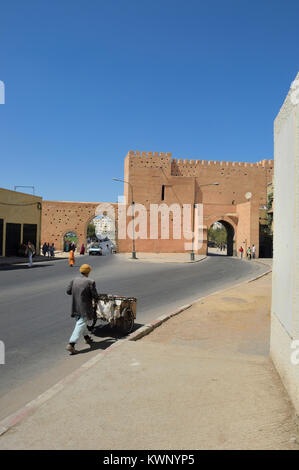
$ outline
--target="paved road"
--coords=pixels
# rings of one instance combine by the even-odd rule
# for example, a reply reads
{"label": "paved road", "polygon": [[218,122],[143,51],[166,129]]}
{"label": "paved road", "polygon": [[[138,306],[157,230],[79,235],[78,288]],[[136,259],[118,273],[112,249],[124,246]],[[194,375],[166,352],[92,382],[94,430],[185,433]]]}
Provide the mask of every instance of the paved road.
{"label": "paved road", "polygon": [[[70,357],[64,349],[73,327],[73,321],[70,317],[70,297],[65,294],[65,287],[78,270],[69,267],[65,259],[37,263],[32,270],[23,265],[0,268],[0,338],[6,345],[6,365],[0,365],[0,419],[6,416],[38,395],[97,353],[97,349],[104,349],[116,340],[106,328],[98,328],[96,344],[92,351],[82,343],[77,346],[83,353]],[[88,261],[93,267],[92,276],[96,281],[99,292],[107,292],[123,295],[132,295],[138,297],[137,324],[143,324],[192,300],[262,273],[268,269],[263,264],[246,262],[235,259],[214,256],[198,263],[190,264],[135,262],[114,256],[108,257],[84,257],[80,261]]]}

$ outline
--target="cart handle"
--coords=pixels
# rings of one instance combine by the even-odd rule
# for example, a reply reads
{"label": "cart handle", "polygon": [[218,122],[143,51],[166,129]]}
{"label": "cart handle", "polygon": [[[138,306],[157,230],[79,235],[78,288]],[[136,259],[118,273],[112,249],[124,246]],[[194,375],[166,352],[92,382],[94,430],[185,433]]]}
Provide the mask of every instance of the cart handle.
{"label": "cart handle", "polygon": [[98,300],[108,301],[109,300],[124,300],[133,301],[137,301],[137,298],[133,297],[120,296],[109,294],[99,294],[98,296]]}

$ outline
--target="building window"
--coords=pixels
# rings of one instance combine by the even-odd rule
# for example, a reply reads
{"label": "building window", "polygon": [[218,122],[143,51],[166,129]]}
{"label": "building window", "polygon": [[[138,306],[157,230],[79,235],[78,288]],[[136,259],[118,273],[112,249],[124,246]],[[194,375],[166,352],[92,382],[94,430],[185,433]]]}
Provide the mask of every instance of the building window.
{"label": "building window", "polygon": [[164,201],[165,197],[165,185],[162,185],[161,198],[162,201]]}

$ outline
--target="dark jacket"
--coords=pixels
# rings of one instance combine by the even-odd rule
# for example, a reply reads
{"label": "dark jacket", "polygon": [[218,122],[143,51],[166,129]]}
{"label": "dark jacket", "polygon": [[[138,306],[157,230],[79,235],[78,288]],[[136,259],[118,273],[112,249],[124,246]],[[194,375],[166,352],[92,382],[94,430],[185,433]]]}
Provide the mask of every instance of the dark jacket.
{"label": "dark jacket", "polygon": [[86,318],[90,320],[93,319],[93,314],[92,299],[97,300],[98,295],[96,287],[95,281],[83,275],[80,276],[71,281],[67,289],[67,294],[72,295],[72,302],[71,317],[79,317]]}

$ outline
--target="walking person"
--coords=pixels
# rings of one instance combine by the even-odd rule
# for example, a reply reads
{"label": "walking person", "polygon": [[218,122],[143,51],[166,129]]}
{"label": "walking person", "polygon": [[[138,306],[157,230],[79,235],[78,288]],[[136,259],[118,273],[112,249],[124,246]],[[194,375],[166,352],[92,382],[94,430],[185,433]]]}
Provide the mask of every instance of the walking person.
{"label": "walking person", "polygon": [[75,260],[74,251],[72,250],[70,250],[69,255],[69,263],[70,267],[73,267],[74,263],[75,265]]}
{"label": "walking person", "polygon": [[82,243],[80,251],[80,255],[84,255],[85,253],[85,247],[83,243]]}
{"label": "walking person", "polygon": [[252,258],[255,259],[256,248],[254,244],[252,247]]}
{"label": "walking person", "polygon": [[87,320],[92,320],[94,316],[92,302],[92,300],[97,300],[98,296],[95,281],[91,279],[87,279],[91,270],[91,266],[87,264],[83,264],[80,268],[81,276],[71,281],[66,291],[68,295],[72,295],[72,302],[71,317],[76,318],[76,325],[66,349],[72,355],[78,352],[75,348],[75,345],[81,336],[83,336],[86,344],[91,344],[93,341],[89,334],[87,326]]}
{"label": "walking person", "polygon": [[50,256],[50,246],[49,242],[45,245],[47,245],[47,252],[49,258]]}
{"label": "walking person", "polygon": [[251,249],[252,248],[248,247],[247,252],[247,256],[248,260],[251,260]]}
{"label": "walking person", "polygon": [[242,259],[243,258],[243,254],[244,250],[242,246],[241,246],[239,250],[240,254],[240,258]]}
{"label": "walking person", "polygon": [[47,245],[45,242],[42,247],[42,250],[43,256],[46,256],[47,252]]}
{"label": "walking person", "polygon": [[25,253],[28,255],[28,259],[29,263],[28,262],[28,267],[32,267],[33,262],[32,261],[33,256],[35,253],[35,248],[33,244],[29,241],[28,242]]}
{"label": "walking person", "polygon": [[51,257],[55,257],[55,248],[54,243],[52,243],[49,248]]}

